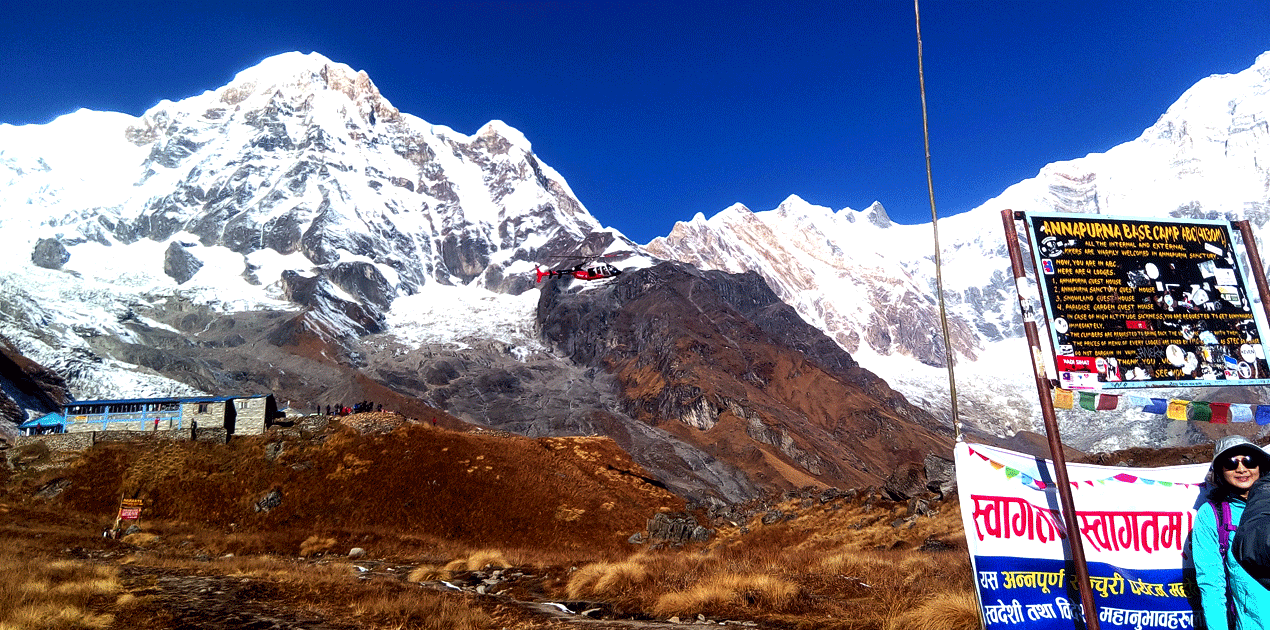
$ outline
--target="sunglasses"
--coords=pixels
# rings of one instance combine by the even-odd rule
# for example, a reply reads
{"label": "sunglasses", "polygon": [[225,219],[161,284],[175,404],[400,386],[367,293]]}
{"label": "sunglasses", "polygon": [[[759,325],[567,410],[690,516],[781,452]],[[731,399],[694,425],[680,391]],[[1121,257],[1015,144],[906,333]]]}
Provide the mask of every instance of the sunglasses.
{"label": "sunglasses", "polygon": [[1259,468],[1260,461],[1251,456],[1245,455],[1236,455],[1222,462],[1223,469],[1229,471],[1233,471],[1237,469],[1241,463],[1245,468],[1250,470]]}

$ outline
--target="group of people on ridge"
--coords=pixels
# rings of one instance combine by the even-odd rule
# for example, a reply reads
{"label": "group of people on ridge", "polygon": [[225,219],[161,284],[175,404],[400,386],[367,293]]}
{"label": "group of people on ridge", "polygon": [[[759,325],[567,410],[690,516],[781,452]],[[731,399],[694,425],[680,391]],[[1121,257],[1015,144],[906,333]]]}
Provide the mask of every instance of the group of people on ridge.
{"label": "group of people on ridge", "polygon": [[[342,404],[336,405],[333,410],[332,405],[326,405],[326,415],[345,416],[357,413],[368,413],[374,411],[382,412],[383,408],[382,402],[377,405],[367,401],[363,401],[355,404],[351,408]],[[317,409],[321,412],[320,404]]]}

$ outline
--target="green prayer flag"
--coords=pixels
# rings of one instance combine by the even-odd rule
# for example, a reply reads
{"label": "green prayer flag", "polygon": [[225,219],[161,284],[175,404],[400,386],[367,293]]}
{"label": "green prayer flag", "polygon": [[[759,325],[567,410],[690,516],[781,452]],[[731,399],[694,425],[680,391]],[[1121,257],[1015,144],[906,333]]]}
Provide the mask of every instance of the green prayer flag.
{"label": "green prayer flag", "polygon": [[1212,413],[1209,402],[1203,401],[1192,401],[1189,406],[1187,419],[1191,421],[1200,421],[1207,422],[1211,421]]}
{"label": "green prayer flag", "polygon": [[1079,404],[1084,409],[1092,411],[1096,410],[1096,404],[1097,394],[1093,392],[1083,391],[1080,394],[1080,399]]}

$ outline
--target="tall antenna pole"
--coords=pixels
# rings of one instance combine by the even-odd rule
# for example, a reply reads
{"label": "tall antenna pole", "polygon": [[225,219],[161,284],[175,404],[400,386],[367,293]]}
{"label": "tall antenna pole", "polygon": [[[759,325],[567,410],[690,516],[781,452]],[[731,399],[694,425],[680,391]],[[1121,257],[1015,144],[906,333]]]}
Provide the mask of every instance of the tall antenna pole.
{"label": "tall antenna pole", "polygon": [[944,347],[947,364],[952,419],[957,442],[962,441],[962,424],[959,417],[955,376],[955,356],[952,348],[945,304],[942,277],[942,265],[936,206],[933,183],[926,97],[919,9],[918,0],[914,0],[914,5],[917,35],[919,75],[922,111],[926,172],[932,219],[932,228],[934,235],[934,256],[936,285]]}

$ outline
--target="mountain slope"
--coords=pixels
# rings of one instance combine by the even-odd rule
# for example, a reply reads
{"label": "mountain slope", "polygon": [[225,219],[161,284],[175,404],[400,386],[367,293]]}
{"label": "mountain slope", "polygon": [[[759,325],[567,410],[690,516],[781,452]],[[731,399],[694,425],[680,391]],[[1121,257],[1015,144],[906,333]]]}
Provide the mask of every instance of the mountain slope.
{"label": "mountain slope", "polygon": [[[944,280],[962,416],[972,427],[1001,435],[1040,428],[1040,419],[999,212],[1004,209],[1034,212],[1076,212],[1136,216],[1249,219],[1261,241],[1270,212],[1270,52],[1242,73],[1209,77],[1196,84],[1137,139],[1102,153],[1048,165],[1035,178],[1018,183],[974,210],[939,220]],[[915,403],[947,419],[949,412],[947,378],[935,303],[932,226],[892,224],[878,203],[864,211],[832,211],[791,197],[774,210],[755,213],[736,205],[709,219],[699,216],[646,245],[649,253],[704,268],[758,272],[785,301]],[[1126,414],[1065,414],[1061,423],[1064,439],[1082,449],[1111,450],[1139,444],[1164,445],[1202,439],[1191,426],[1132,411]],[[1254,392],[1242,392],[1232,401],[1259,402]],[[1210,390],[1184,393],[1191,398],[1219,395]]]}
{"label": "mountain slope", "polygon": [[554,286],[545,291],[539,309],[543,338],[580,364],[602,367],[613,374],[619,383],[624,411],[636,419],[661,427],[719,459],[740,467],[762,483],[787,489],[820,484],[855,487],[881,483],[902,464],[921,463],[930,452],[947,452],[952,441],[932,417],[909,404],[778,299],[756,274],[732,276],[718,272],[703,273],[681,264],[665,264],[625,275],[595,296],[565,293]]}
{"label": "mountain slope", "polygon": [[[0,329],[22,354],[65,376],[71,394],[80,399],[204,393],[275,393],[283,405],[302,412],[366,399],[416,418],[437,418],[454,429],[469,423],[535,435],[610,434],[668,488],[697,500],[740,502],[774,489],[816,484],[877,483],[893,464],[920,462],[930,451],[947,450],[948,438],[925,428],[898,452],[855,457],[856,444],[832,441],[833,423],[876,404],[887,427],[907,427],[903,414],[921,415],[877,379],[858,370],[848,355],[765,292],[757,309],[729,306],[728,322],[701,343],[723,343],[734,331],[779,326],[746,352],[770,357],[759,363],[820,374],[806,381],[820,387],[851,387],[851,409],[820,408],[795,386],[771,386],[747,413],[754,431],[732,435],[724,447],[703,439],[678,409],[642,410],[647,385],[627,378],[621,366],[573,356],[543,331],[576,329],[587,318],[583,312],[546,323],[542,301],[564,290],[582,311],[606,310],[611,290],[655,262],[619,233],[597,224],[558,174],[537,159],[522,134],[494,120],[470,137],[394,109],[367,76],[316,54],[287,53],[240,72],[229,85],[177,102],[163,101],[139,118],[81,110],[44,126],[0,127],[0,226],[19,255],[0,260]],[[628,271],[611,288],[555,279],[539,292],[532,267],[555,256],[600,256]],[[694,374],[677,376],[676,388],[699,387],[737,401],[753,393],[718,364],[700,364]],[[767,288],[759,278],[712,275],[711,292],[751,300]],[[689,321],[692,315],[642,306],[619,311],[633,327],[659,326],[666,316]],[[657,363],[691,362],[702,345],[656,347]],[[828,367],[803,368],[808,356]]]}

